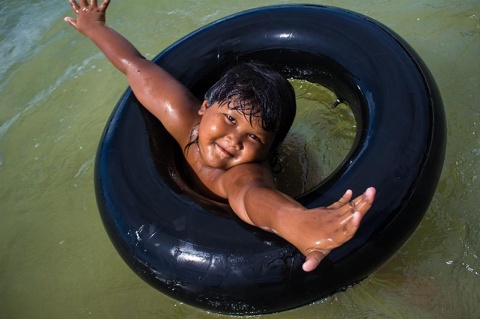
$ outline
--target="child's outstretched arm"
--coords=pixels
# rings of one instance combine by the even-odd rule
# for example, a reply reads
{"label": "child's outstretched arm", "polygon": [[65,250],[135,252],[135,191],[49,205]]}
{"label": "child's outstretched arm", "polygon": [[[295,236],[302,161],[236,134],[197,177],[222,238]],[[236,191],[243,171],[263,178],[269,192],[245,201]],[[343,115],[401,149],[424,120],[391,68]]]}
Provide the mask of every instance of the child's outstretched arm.
{"label": "child's outstretched arm", "polygon": [[198,121],[198,110],[201,104],[190,92],[190,91],[163,69],[154,63],[144,58],[131,43],[118,33],[106,25],[106,13],[110,0],[103,0],[99,6],[97,0],[69,0],[72,8],[76,15],[76,19],[66,16],[65,21],[92,41],[118,70],[125,74],[132,89],[138,99],[152,114],[158,118],[173,137],[182,145],[187,145],[191,127]]}
{"label": "child's outstretched arm", "polygon": [[373,203],[376,191],[373,187],[368,189],[361,195],[352,200],[352,192],[349,190],[336,202],[327,207],[321,207],[313,209],[307,209],[292,198],[276,190],[271,173],[260,164],[244,164],[230,169],[221,179],[219,192],[228,198],[230,206],[241,219],[248,223],[277,234],[297,247],[307,257],[302,269],[309,271],[315,269],[325,256],[333,249],[340,246],[352,238],[359,226],[362,219]]}

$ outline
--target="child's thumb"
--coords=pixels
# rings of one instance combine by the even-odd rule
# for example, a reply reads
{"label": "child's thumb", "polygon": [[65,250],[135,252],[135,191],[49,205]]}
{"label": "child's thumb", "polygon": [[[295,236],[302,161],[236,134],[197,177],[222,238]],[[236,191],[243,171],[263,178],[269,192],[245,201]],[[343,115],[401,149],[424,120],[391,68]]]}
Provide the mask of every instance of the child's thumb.
{"label": "child's thumb", "polygon": [[66,22],[76,29],[77,27],[77,21],[74,19],[70,17],[65,17],[64,20]]}
{"label": "child's thumb", "polygon": [[331,250],[313,250],[306,254],[306,261],[303,263],[302,268],[305,272],[309,272],[312,271],[317,268],[317,267],[320,263]]}

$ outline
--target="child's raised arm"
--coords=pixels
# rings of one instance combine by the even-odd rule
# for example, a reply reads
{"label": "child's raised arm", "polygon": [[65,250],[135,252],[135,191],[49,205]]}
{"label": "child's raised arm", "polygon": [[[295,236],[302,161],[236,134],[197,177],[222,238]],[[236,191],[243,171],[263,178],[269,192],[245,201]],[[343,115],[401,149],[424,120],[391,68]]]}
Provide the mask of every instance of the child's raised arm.
{"label": "child's raised arm", "polygon": [[96,0],[86,1],[88,0],[69,0],[73,10],[77,15],[76,19],[66,16],[65,21],[92,41],[105,55],[112,64],[125,75],[136,97],[152,114],[158,118],[180,145],[187,145],[192,126],[198,121],[198,110],[201,104],[187,89],[167,72],[154,63],[145,59],[131,43],[118,33],[107,26],[105,14],[110,1],[104,0],[99,6]]}
{"label": "child's raised arm", "polygon": [[367,189],[365,193],[352,200],[352,193],[349,189],[338,201],[326,207],[320,207],[308,210],[292,198],[276,190],[270,171],[261,164],[252,163],[240,165],[229,170],[224,174],[219,182],[218,192],[227,198],[231,207],[240,218],[250,224],[279,235],[297,247],[307,257],[302,269],[309,271],[315,269],[325,256],[333,249],[340,246],[352,238],[359,226],[362,218],[370,208],[374,200],[376,190],[372,187]]}

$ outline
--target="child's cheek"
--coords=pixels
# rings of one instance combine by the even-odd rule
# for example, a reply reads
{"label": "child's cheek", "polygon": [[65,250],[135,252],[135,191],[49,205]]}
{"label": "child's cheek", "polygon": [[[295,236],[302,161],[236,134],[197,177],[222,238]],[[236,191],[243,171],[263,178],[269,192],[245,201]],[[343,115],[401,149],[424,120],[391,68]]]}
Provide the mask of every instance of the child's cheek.
{"label": "child's cheek", "polygon": [[218,126],[216,124],[212,124],[210,127],[211,134],[212,133],[216,133],[218,130]]}

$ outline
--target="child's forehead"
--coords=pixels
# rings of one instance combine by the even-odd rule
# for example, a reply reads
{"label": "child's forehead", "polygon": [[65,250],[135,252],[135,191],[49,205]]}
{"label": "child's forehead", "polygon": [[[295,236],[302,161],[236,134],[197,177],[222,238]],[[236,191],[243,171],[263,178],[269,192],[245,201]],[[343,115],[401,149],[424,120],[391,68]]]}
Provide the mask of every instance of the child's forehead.
{"label": "child's forehead", "polygon": [[236,114],[238,114],[244,117],[250,122],[261,123],[261,112],[253,107],[252,105],[235,105],[232,103],[226,103],[222,105],[219,105],[220,108],[224,108],[228,110],[230,112]]}
{"label": "child's forehead", "polygon": [[261,112],[257,110],[251,108],[251,106],[245,107],[237,107],[224,103],[223,105],[219,103],[218,105],[219,109],[223,109],[227,111],[232,115],[238,115],[237,119],[239,118],[243,118],[250,123],[250,125],[260,131],[267,133],[272,133],[265,129],[263,125],[263,121],[261,116]]}
{"label": "child's forehead", "polygon": [[245,116],[251,120],[258,120],[262,121],[263,119],[262,109],[261,105],[255,104],[249,101],[237,99],[233,100],[231,99],[220,103],[220,106],[226,106],[229,110],[237,112]]}
{"label": "child's forehead", "polygon": [[258,112],[261,107],[261,106],[251,100],[242,98],[238,96],[234,96],[227,98],[219,102],[219,106],[226,106],[230,109],[233,109],[238,110],[241,112],[251,112],[253,109],[253,112]]}

